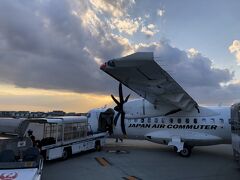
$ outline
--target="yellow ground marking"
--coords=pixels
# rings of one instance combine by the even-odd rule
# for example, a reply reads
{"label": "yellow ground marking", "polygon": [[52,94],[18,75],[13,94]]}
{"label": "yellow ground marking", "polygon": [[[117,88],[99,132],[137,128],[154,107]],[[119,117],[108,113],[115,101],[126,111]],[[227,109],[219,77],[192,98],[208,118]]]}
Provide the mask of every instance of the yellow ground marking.
{"label": "yellow ground marking", "polygon": [[97,157],[95,158],[96,160],[100,165],[105,167],[106,166],[111,165],[109,163],[105,158],[101,157]]}
{"label": "yellow ground marking", "polygon": [[130,180],[138,180],[136,178],[132,176],[128,176],[127,179]]}

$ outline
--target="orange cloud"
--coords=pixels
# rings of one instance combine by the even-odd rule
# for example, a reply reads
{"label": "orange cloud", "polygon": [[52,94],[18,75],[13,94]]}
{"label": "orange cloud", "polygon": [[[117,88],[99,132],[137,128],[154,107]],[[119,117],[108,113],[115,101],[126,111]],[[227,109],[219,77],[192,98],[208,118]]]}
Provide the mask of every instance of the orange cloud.
{"label": "orange cloud", "polygon": [[234,40],[233,42],[229,47],[229,51],[232,53],[234,53],[237,61],[238,65],[240,65],[240,41],[238,40]]}

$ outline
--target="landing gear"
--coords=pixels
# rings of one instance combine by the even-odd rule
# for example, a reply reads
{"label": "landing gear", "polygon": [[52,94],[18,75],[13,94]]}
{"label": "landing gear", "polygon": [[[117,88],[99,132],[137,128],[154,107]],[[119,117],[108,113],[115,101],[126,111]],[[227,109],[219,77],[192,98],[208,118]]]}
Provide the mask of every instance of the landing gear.
{"label": "landing gear", "polygon": [[190,146],[185,144],[183,148],[179,153],[180,156],[185,157],[189,157],[191,155],[192,149],[193,147]]}

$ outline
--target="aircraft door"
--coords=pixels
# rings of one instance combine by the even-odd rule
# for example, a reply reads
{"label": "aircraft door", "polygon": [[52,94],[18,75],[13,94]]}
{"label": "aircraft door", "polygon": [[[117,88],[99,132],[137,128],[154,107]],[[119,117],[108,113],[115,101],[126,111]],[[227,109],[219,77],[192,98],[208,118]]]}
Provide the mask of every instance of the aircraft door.
{"label": "aircraft door", "polygon": [[98,131],[103,132],[109,131],[110,134],[112,134],[113,130],[113,123],[114,113],[115,113],[113,109],[110,108],[108,109],[104,112],[101,112],[99,116],[98,125]]}

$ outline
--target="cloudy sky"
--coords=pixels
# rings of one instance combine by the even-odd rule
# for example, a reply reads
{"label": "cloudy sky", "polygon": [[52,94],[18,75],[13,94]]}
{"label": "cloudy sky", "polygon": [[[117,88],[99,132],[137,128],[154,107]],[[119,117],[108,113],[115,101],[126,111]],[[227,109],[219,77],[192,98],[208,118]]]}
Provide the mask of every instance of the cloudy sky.
{"label": "cloudy sky", "polygon": [[119,57],[139,51],[153,51],[156,61],[179,82],[186,91],[198,102],[205,105],[227,105],[240,101],[240,27],[239,0],[204,0],[200,1],[190,0],[86,0],[0,0],[0,110],[25,110],[36,111],[41,110],[45,111],[57,109],[80,112],[111,103],[110,93],[116,94],[117,82],[99,70],[99,64],[113,58]]}

